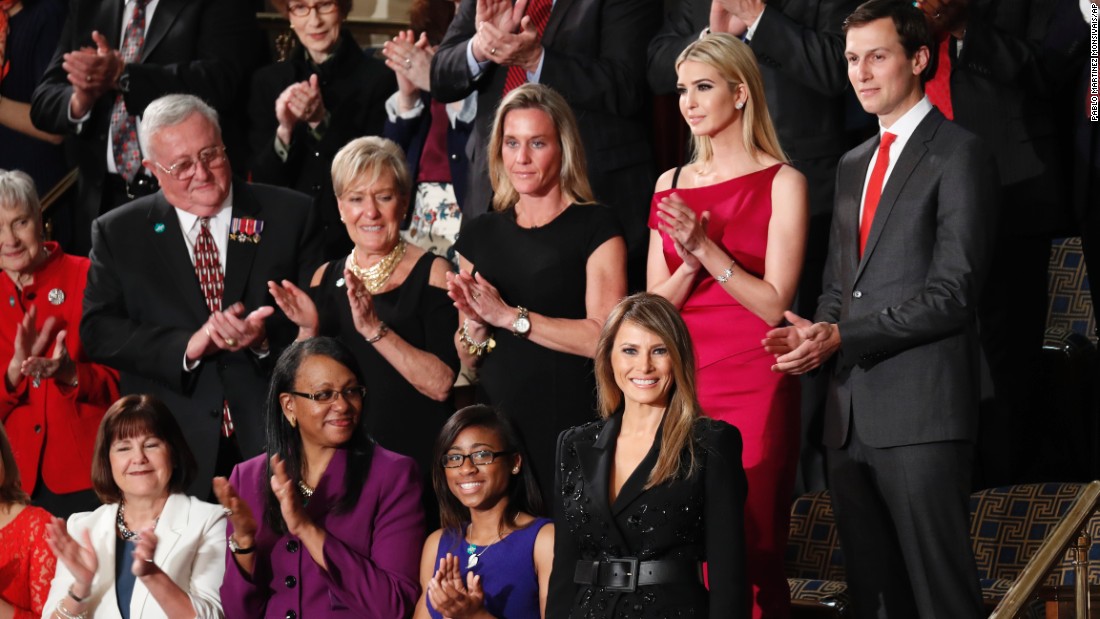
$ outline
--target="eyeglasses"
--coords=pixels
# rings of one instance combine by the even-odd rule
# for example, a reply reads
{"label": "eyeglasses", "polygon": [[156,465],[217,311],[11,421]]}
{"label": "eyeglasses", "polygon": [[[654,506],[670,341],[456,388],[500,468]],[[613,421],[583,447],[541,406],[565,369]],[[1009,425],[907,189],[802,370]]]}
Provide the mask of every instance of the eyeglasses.
{"label": "eyeglasses", "polygon": [[492,464],[497,457],[510,455],[514,452],[506,451],[495,452],[488,450],[480,450],[467,454],[449,453],[442,456],[440,462],[444,468],[457,468],[462,466],[465,459],[469,458],[473,465],[480,466]]}
{"label": "eyeglasses", "polygon": [[318,402],[324,403],[332,401],[341,397],[347,401],[361,402],[367,393],[366,387],[362,386],[353,386],[340,390],[322,390],[312,393],[308,393],[293,391],[288,391],[292,395],[309,399]]}
{"label": "eyeglasses", "polygon": [[320,14],[332,14],[338,10],[338,5],[336,1],[332,0],[324,0],[313,5],[301,4],[292,4],[288,6],[288,13],[296,17],[308,17],[314,9]]}
{"label": "eyeglasses", "polygon": [[201,164],[208,170],[220,169],[228,162],[225,155],[226,149],[223,145],[205,149],[200,152],[197,160],[187,159],[176,163],[168,167],[163,166],[159,162],[155,162],[158,168],[175,179],[181,181],[190,180],[195,174],[197,170],[197,165]]}

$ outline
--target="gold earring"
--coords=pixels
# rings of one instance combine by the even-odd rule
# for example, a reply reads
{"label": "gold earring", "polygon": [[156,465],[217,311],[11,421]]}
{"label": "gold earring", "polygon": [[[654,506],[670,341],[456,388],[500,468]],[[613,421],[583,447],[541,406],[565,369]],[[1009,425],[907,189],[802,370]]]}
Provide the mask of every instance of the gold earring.
{"label": "gold earring", "polygon": [[297,424],[296,417],[289,417],[289,422],[292,428],[296,428]]}

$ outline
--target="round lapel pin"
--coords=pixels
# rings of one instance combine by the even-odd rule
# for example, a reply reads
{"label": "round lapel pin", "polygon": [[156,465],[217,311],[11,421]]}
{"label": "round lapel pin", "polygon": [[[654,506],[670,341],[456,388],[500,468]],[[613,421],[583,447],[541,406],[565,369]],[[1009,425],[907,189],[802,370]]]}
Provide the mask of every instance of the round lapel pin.
{"label": "round lapel pin", "polygon": [[48,299],[51,304],[55,305],[59,305],[63,303],[65,299],[65,295],[63,291],[59,288],[54,288],[49,291],[48,295]]}

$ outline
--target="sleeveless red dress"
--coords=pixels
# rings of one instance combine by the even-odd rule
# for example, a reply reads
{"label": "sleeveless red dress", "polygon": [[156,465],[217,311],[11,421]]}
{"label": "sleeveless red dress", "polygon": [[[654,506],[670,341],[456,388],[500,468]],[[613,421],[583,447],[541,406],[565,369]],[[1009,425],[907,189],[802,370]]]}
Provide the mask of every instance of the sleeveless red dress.
{"label": "sleeveless red dress", "polygon": [[[753,589],[753,618],[789,617],[789,590],[783,568],[799,445],[800,414],[798,381],[792,377],[770,371],[775,359],[764,350],[761,342],[770,326],[735,300],[705,269],[700,269],[689,295],[680,309],[693,340],[696,354],[698,396],[705,414],[738,427],[744,439],[743,465],[749,482],[745,516],[748,578]],[[725,249],[742,268],[760,278],[764,273],[773,180],[783,163],[713,185],[694,188],[674,188],[654,194],[648,226],[657,230],[657,203],[670,193],[676,193],[697,214],[711,212],[706,235]],[[662,232],[664,257],[671,273],[682,264],[670,238]]]}

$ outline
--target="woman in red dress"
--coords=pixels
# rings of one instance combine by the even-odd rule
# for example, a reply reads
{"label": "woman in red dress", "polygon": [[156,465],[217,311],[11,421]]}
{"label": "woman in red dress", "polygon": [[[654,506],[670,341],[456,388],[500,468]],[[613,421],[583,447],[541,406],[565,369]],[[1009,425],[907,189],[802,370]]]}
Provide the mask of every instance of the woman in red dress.
{"label": "woman in red dress", "polygon": [[760,345],[765,333],[783,320],[783,312],[792,305],[802,265],[808,217],[806,186],[803,176],[786,163],[769,116],[758,66],[749,47],[731,35],[713,34],[691,44],[679,56],[676,66],[681,111],[693,134],[694,157],[688,165],[665,172],[658,181],[650,213],[651,238],[646,286],[678,306],[693,338],[698,359],[698,396],[705,414],[739,427],[744,439],[743,463],[749,483],[745,517],[748,575],[753,591],[753,617],[782,618],[789,616],[789,593],[783,566],[799,439],[799,383],[770,371],[773,361]]}
{"label": "woman in red dress", "polygon": [[21,487],[19,471],[6,435],[0,428],[0,617],[11,617],[15,619],[35,619],[41,617],[57,562],[46,543],[46,525],[52,518],[46,510],[28,505],[30,499]]}

